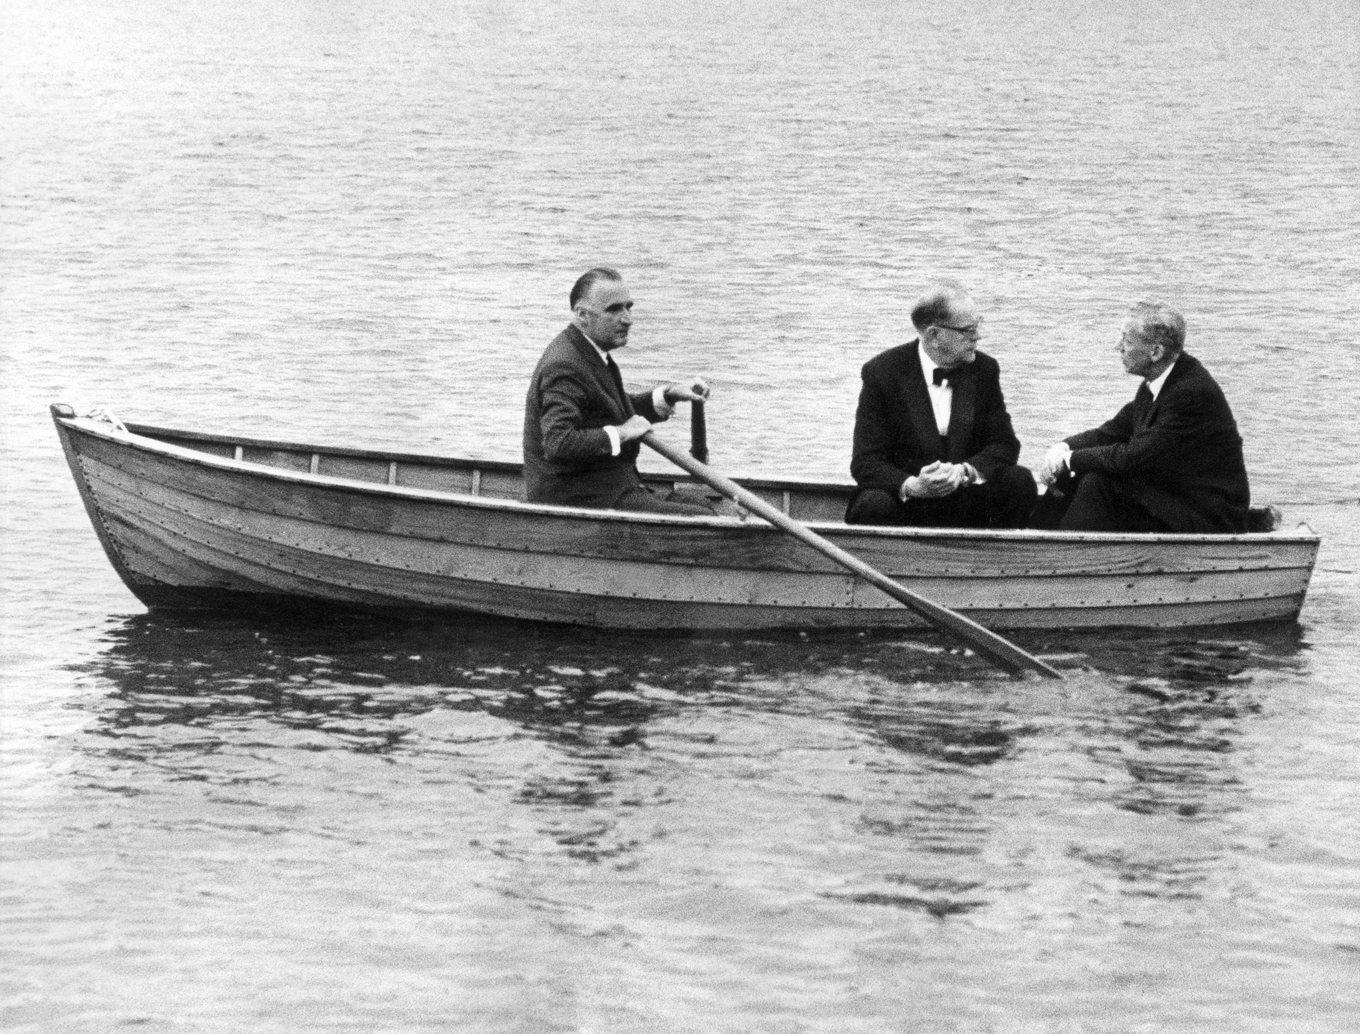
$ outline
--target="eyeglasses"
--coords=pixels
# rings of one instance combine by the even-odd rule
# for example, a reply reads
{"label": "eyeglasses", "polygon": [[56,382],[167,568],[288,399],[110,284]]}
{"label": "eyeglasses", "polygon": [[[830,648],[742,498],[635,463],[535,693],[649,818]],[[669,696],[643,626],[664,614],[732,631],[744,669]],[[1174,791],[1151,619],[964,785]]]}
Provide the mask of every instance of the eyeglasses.
{"label": "eyeglasses", "polygon": [[957,326],[940,323],[935,326],[958,333],[968,338],[976,340],[979,336],[982,320],[980,317],[975,323],[964,326]]}

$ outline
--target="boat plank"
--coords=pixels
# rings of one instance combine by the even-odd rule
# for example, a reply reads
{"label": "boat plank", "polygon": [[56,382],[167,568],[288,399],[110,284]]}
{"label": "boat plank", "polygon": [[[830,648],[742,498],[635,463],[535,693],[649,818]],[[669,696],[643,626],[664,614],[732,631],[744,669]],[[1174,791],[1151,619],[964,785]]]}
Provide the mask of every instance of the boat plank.
{"label": "boat plank", "polygon": [[417,489],[458,493],[471,493],[474,481],[479,472],[475,470],[459,469],[452,470],[445,468],[413,463],[398,463],[395,483],[400,486]]}
{"label": "boat plank", "polygon": [[[763,525],[710,522],[639,523],[532,508],[468,507],[455,497],[445,501],[383,496],[379,484],[375,495],[333,486],[280,481],[249,471],[217,471],[173,458],[108,451],[83,458],[87,473],[99,462],[146,483],[164,483],[190,494],[219,500],[234,507],[365,530],[382,530],[439,541],[476,541],[532,553],[554,553],[596,558],[635,557],[703,567],[795,571],[834,571],[836,565]],[[1316,552],[1316,540],[1253,536],[1244,541],[1197,541],[1170,546],[1157,542],[1086,539],[1064,542],[1060,550],[1045,536],[998,537],[966,532],[915,532],[903,537],[874,536],[843,527],[823,529],[828,538],[893,576],[907,578],[926,572],[948,576],[1066,573],[1116,574],[1149,571],[1196,573],[1219,570],[1311,569]]]}
{"label": "boat plank", "polygon": [[252,595],[298,596],[359,605],[383,605],[383,597],[368,591],[357,591],[341,582],[325,577],[326,572],[291,569],[279,564],[263,563],[257,558],[240,554],[218,544],[194,538],[185,527],[168,526],[133,512],[127,512],[116,518],[128,534],[136,536],[136,547],[141,553],[159,557],[164,565],[173,565],[177,556],[192,554],[198,563],[213,572],[213,577],[198,584],[180,580],[169,583],[179,589],[230,590]]}
{"label": "boat plank", "polygon": [[211,587],[230,588],[246,592],[249,587],[226,576],[222,571],[203,562],[200,557],[161,548],[159,543],[148,536],[136,522],[115,513],[109,517],[109,531],[119,548],[124,562],[138,586],[167,585],[179,587]]}
{"label": "boat plank", "polygon": [[[372,568],[460,578],[532,589],[571,591],[645,601],[698,601],[804,607],[877,609],[894,606],[886,595],[842,572],[815,573],[704,571],[657,562],[589,559],[551,554],[536,555],[466,544],[437,543],[390,534],[342,529],[301,520],[254,514],[155,485],[130,486],[104,482],[104,496],[118,512],[135,513],[169,526],[188,525],[203,542],[230,533],[232,540],[220,547],[246,556],[253,550],[278,545],[309,554],[315,564],[361,557]],[[1223,572],[1208,576],[1179,574],[1142,576],[918,577],[903,580],[908,587],[957,609],[1069,609],[1074,607],[1151,606],[1171,601],[1204,602],[1301,594],[1308,580],[1296,571]]]}
{"label": "boat plank", "polygon": [[[240,446],[248,452],[252,450],[291,452],[310,458],[313,454],[376,459],[455,469],[493,469],[512,474],[520,472],[522,465],[503,460],[477,459],[330,445],[321,445],[160,427],[133,422],[125,425],[130,432],[140,438],[215,455],[230,456],[235,447]],[[82,432],[90,422],[69,419],[63,426],[77,433]]]}
{"label": "boat plank", "polygon": [[[311,568],[355,561],[362,565],[352,569],[379,578],[384,571],[398,578],[409,576],[447,577],[536,590],[564,591],[654,603],[703,599],[734,604],[843,608],[851,606],[855,579],[843,573],[766,572],[756,576],[736,570],[702,571],[692,567],[624,560],[608,561],[512,551],[458,543],[440,543],[375,532],[363,532],[272,516],[266,518],[193,497],[178,497],[163,486],[144,485],[137,491],[104,480],[101,493],[112,513],[132,515],[234,555],[249,557],[281,547],[306,560]],[[195,504],[192,512],[182,504],[190,500]]]}
{"label": "boat plank", "polygon": [[389,463],[381,458],[338,456],[319,452],[316,473],[323,476],[343,478],[370,483],[387,484]]}
{"label": "boat plank", "polygon": [[[269,543],[254,543],[249,552],[238,550],[229,535],[217,534],[214,542],[198,538],[186,528],[168,528],[140,515],[130,513],[125,521],[140,530],[148,541],[163,543],[168,551],[191,550],[213,559],[240,584],[255,582],[254,595],[268,594],[378,607],[415,607],[466,611],[564,623],[626,628],[834,627],[846,624],[846,609],[728,604],[688,601],[660,601],[640,610],[636,601],[575,591],[547,590],[378,568],[364,561],[327,557],[322,564],[314,554]],[[206,597],[223,586],[203,586]],[[899,608],[894,616],[910,615]]]}
{"label": "boat plank", "polygon": [[[436,608],[602,627],[705,629],[921,627],[922,621],[872,587],[862,586],[818,554],[761,524],[730,519],[689,520],[519,504],[520,469],[512,464],[317,447],[163,431],[164,444],[71,417],[56,407],[58,433],[95,528],[121,577],[148,604],[193,605],[264,597],[371,606]],[[1056,533],[854,528],[836,522],[816,526],[820,533],[911,587],[997,629],[1131,626],[1164,627],[1298,619],[1320,540],[1304,532],[1230,536],[1087,536]],[[795,511],[809,499],[839,514],[845,486],[771,481],[752,486]],[[437,493],[399,486],[405,474],[426,469]]]}
{"label": "boat plank", "polygon": [[[603,628],[720,631],[780,628],[920,628],[923,623],[910,611],[901,607],[857,611],[712,604],[704,602],[683,602],[639,609],[634,601],[564,592],[536,590],[443,578],[426,584],[423,576],[399,579],[373,593],[355,592],[346,579],[351,573],[343,563],[324,577],[314,567],[289,578],[285,549],[276,556],[257,560],[221,553],[222,563],[233,565],[239,578],[270,585],[281,599],[310,598],[318,601],[386,607],[426,607]],[[995,627],[1026,629],[1126,626],[1153,627],[1183,627],[1287,618],[1297,601],[1259,600],[1185,604],[1151,608],[1112,607],[1069,610],[971,611],[975,618]],[[176,534],[162,531],[169,550],[176,550]],[[214,590],[205,587],[205,598],[211,601]],[[306,565],[308,558],[300,555],[292,559]]]}
{"label": "boat plank", "polygon": [[705,568],[721,567],[795,571],[840,571],[829,561],[761,525],[738,522],[634,522],[627,515],[581,514],[544,508],[504,508],[469,504],[464,499],[431,500],[388,494],[384,485],[370,485],[374,492],[362,492],[343,487],[279,481],[249,470],[216,470],[180,459],[117,449],[92,451],[81,458],[86,477],[113,477],[107,471],[120,471],[138,485],[162,485],[239,509],[364,530],[384,530],[437,542],[459,538],[532,553],[563,553],[586,557],[639,557]]}
{"label": "boat plank", "polygon": [[242,446],[242,457],[243,461],[295,472],[306,472],[310,470],[310,454],[292,450],[267,449]]}

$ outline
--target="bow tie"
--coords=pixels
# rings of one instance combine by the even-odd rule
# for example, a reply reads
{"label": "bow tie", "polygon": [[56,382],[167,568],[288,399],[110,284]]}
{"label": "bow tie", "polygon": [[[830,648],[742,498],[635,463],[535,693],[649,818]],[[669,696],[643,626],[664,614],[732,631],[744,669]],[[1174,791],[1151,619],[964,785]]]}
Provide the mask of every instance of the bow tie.
{"label": "bow tie", "polygon": [[963,371],[963,367],[959,366],[951,369],[937,368],[933,369],[933,383],[938,386],[962,375]]}

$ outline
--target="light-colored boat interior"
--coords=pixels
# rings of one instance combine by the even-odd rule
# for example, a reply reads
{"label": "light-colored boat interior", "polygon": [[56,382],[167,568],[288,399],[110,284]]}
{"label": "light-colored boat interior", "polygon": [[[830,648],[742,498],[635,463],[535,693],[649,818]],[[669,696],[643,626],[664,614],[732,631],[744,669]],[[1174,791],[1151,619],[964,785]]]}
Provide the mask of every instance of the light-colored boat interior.
{"label": "light-colored boat interior", "polygon": [[[154,440],[214,456],[287,470],[364,482],[508,500],[524,500],[522,468],[516,463],[308,445],[222,435],[212,435],[131,423],[127,430]],[[831,482],[740,479],[739,484],[771,505],[799,521],[842,522],[852,486]],[[664,491],[675,485],[694,485],[692,478],[643,473],[644,482]]]}

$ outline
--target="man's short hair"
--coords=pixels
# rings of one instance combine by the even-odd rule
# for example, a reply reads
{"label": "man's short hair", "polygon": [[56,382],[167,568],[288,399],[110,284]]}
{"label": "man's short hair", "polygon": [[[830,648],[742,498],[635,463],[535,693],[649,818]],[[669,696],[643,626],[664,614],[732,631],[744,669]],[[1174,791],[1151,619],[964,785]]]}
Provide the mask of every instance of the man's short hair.
{"label": "man's short hair", "polygon": [[1141,302],[1133,307],[1131,314],[1137,336],[1150,345],[1160,344],[1169,355],[1179,355],[1183,349],[1186,333],[1186,324],[1182,315],[1172,307],[1160,303]]}
{"label": "man's short hair", "polygon": [[910,313],[910,317],[914,327],[920,332],[933,325],[952,323],[956,301],[968,294],[961,283],[951,280],[938,282],[919,297]]}
{"label": "man's short hair", "polygon": [[571,290],[569,297],[569,306],[573,311],[580,300],[587,295],[595,283],[604,280],[619,282],[623,279],[621,274],[613,268],[600,266],[592,268],[580,276]]}

